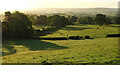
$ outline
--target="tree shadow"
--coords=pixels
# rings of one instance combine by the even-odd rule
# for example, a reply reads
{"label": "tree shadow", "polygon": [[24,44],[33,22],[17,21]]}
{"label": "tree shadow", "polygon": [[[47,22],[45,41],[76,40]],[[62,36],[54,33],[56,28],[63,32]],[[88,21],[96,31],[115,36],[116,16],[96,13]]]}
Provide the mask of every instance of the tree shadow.
{"label": "tree shadow", "polygon": [[62,28],[53,28],[51,29],[50,29],[42,31],[38,30],[38,32],[36,29],[37,34],[36,32],[36,36],[45,36],[49,34],[52,34]]}
{"label": "tree shadow", "polygon": [[2,56],[8,55],[16,53],[16,49],[14,49],[14,47],[9,43],[11,42],[4,42],[3,40],[2,44],[2,48],[3,48],[2,52]]}
{"label": "tree shadow", "polygon": [[109,34],[105,37],[120,37],[120,34]]}
{"label": "tree shadow", "polygon": [[39,50],[51,50],[62,49],[66,49],[67,47],[57,45],[53,43],[43,41],[39,40],[17,40],[19,41],[14,41],[15,45],[22,45],[28,48],[30,48],[28,49],[34,51]]}
{"label": "tree shadow", "polygon": [[66,27],[62,29],[65,30],[82,30],[87,29],[91,29],[93,28],[88,28],[76,27]]}
{"label": "tree shadow", "polygon": [[[35,39],[30,40],[16,40],[11,42],[15,44],[10,44],[12,43],[7,41],[2,43],[4,44],[2,45],[3,47],[2,56],[13,54],[17,52],[16,49],[15,50],[13,45],[22,45],[28,48],[30,48],[28,49],[33,51],[42,50],[53,50],[62,49],[66,49],[67,47],[57,45],[57,44],[52,43],[39,40],[33,40]],[[7,51],[7,52],[4,50],[5,48]]]}
{"label": "tree shadow", "polygon": [[120,26],[111,26],[114,27],[120,27]]}

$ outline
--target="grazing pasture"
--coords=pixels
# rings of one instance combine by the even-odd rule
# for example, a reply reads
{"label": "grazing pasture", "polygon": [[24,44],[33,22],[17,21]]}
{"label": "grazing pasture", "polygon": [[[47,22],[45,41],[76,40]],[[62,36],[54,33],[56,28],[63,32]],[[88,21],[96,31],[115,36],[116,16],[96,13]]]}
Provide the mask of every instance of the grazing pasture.
{"label": "grazing pasture", "polygon": [[[107,37],[105,36],[108,34],[118,34],[118,29],[119,25],[115,25],[103,26],[101,27],[97,25],[89,25],[85,24],[87,25],[83,24],[85,25],[82,24],[80,25],[68,25],[67,27],[63,28],[62,29],[57,31],[52,34],[51,34],[44,36],[40,36],[43,37],[67,37],[67,35],[70,36],[89,36],[95,38]],[[100,29],[97,29],[98,28]]]}
{"label": "grazing pasture", "polygon": [[[3,41],[3,53],[2,62],[5,63],[118,63],[120,57],[118,54],[118,37],[105,37],[109,34],[118,34],[118,31],[119,25],[114,25],[112,24],[108,26],[104,26],[100,27],[97,25],[87,25],[80,24],[82,25],[70,25],[59,30],[54,32],[54,33],[46,35],[47,36],[40,36],[40,38],[44,38],[60,37],[77,36],[83,36],[81,37],[89,36],[95,39],[90,39],[72,40],[43,40],[35,39],[17,40],[13,40]],[[39,26],[34,26],[34,28],[37,28]]]}

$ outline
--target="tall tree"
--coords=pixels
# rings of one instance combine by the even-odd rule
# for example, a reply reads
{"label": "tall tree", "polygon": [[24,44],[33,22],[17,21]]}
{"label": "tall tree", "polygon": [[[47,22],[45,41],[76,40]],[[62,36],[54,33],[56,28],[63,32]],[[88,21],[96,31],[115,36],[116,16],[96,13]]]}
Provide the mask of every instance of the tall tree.
{"label": "tall tree", "polygon": [[50,18],[51,23],[50,24],[51,26],[60,27],[65,27],[68,21],[68,19],[63,16],[55,15]]}
{"label": "tall tree", "polygon": [[[9,21],[5,15],[5,23],[4,21],[5,25],[9,25],[8,26],[8,31],[7,29],[8,33],[6,34],[9,34],[10,38],[26,38],[33,34],[35,32],[33,30],[31,21],[29,20],[27,16],[22,13],[21,13],[18,11],[17,11],[12,14],[11,15],[11,19],[10,17]],[[5,28],[4,25],[3,27]],[[7,21],[7,24],[6,23]]]}
{"label": "tall tree", "polygon": [[75,16],[71,16],[73,17],[68,16],[69,23],[67,24],[75,24],[73,23],[77,22],[77,17]]}
{"label": "tall tree", "polygon": [[5,16],[4,21],[6,22],[10,22],[11,18],[11,14],[12,16],[11,12],[7,11],[9,12],[5,12]]}
{"label": "tall tree", "polygon": [[47,16],[45,15],[41,15],[37,17],[37,23],[42,25],[46,25],[47,23]]}
{"label": "tall tree", "polygon": [[97,14],[95,20],[97,24],[101,26],[101,25],[105,24],[106,20],[106,15],[101,14]]}
{"label": "tall tree", "polygon": [[95,23],[92,17],[82,17],[78,19],[78,22],[82,24],[94,24]]}
{"label": "tall tree", "polygon": [[31,24],[37,24],[37,15],[28,15],[29,20],[33,23]]}
{"label": "tall tree", "polygon": [[120,24],[120,16],[118,16],[115,18],[115,22],[116,24]]}
{"label": "tall tree", "polygon": [[12,16],[11,12],[7,11],[6,13],[5,11],[5,17],[3,22],[2,23],[2,36],[4,37],[8,37],[9,35],[9,25],[11,21],[11,16]]}
{"label": "tall tree", "polygon": [[106,20],[105,24],[108,25],[113,22],[112,21],[110,18],[106,18]]}
{"label": "tall tree", "polygon": [[65,27],[67,24],[68,23],[68,19],[66,17],[62,16],[60,17],[61,21],[61,27]]}
{"label": "tall tree", "polygon": [[87,17],[86,20],[87,23],[90,24],[94,24],[93,18],[91,17]]}

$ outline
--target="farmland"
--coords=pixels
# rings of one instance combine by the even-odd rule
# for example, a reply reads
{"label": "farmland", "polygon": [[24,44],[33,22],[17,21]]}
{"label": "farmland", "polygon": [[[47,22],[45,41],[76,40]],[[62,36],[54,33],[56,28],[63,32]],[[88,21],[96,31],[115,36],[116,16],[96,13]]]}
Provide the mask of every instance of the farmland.
{"label": "farmland", "polygon": [[[46,35],[47,36],[38,36],[41,37],[49,37],[47,38],[54,37],[67,37],[67,35],[70,36],[83,36],[81,37],[89,36],[94,39],[73,40],[42,40],[36,39],[18,40],[13,40],[3,41],[3,53],[2,62],[5,63],[44,63],[42,62],[49,63],[67,63],[65,62],[72,63],[116,63],[119,61],[120,57],[118,54],[118,38],[116,37],[112,38],[114,37],[109,38],[105,36],[109,34],[118,34],[118,31],[119,25],[112,24],[108,26],[105,26],[99,27],[98,25],[93,25],[81,24],[79,25],[68,25],[68,26],[63,28],[59,30],[54,32],[54,33]],[[34,26],[34,28],[39,28],[39,26]],[[100,28],[98,29],[97,29],[98,27]],[[60,34],[61,33],[63,34]]]}

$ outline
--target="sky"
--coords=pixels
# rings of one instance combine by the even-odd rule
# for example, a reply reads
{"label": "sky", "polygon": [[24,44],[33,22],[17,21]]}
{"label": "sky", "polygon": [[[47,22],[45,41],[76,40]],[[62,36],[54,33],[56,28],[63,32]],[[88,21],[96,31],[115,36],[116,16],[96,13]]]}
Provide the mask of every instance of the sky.
{"label": "sky", "polygon": [[17,10],[26,9],[41,8],[93,8],[100,7],[113,8],[117,8],[118,7],[118,3],[120,0],[0,0],[0,11],[5,10]]}

